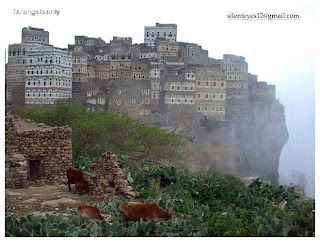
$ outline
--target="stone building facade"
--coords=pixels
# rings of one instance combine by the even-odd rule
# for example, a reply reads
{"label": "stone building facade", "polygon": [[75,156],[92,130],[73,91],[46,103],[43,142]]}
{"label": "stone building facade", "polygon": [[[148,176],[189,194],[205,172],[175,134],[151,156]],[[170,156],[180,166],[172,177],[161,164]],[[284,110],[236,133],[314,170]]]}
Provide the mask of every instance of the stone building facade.
{"label": "stone building facade", "polygon": [[20,86],[20,88],[24,87],[25,85],[25,72],[27,60],[26,50],[31,46],[28,44],[23,44],[19,43],[21,44],[13,44],[9,45],[8,52],[8,62],[5,67],[6,77],[6,103],[10,105],[12,104],[12,100],[16,100],[15,94],[12,93],[12,88]]}
{"label": "stone building facade", "polygon": [[181,47],[181,54],[182,60],[185,64],[189,65],[205,65],[209,64],[208,61],[208,52],[207,50],[203,50],[202,47],[196,44],[191,43],[187,43],[179,42],[179,44]]}
{"label": "stone building facade", "polygon": [[226,82],[225,78],[224,71],[217,67],[213,66],[208,66],[206,67],[197,67],[196,70],[197,81],[196,82],[196,91],[197,89],[196,97],[197,111],[203,114],[207,118],[218,120],[225,120],[226,100]]}
{"label": "stone building facade", "polygon": [[[133,117],[147,123],[168,124],[177,122],[179,113],[195,123],[203,118],[222,121],[234,120],[249,117],[251,110],[252,102],[271,102],[276,100],[275,87],[262,82],[258,82],[258,76],[248,73],[248,64],[244,57],[230,54],[225,54],[221,60],[208,57],[208,51],[203,49],[197,44],[177,41],[177,26],[173,24],[161,24],[157,23],[156,26],[145,27],[145,44],[134,44],[131,37],[115,37],[108,43],[101,39],[81,35],[75,36],[74,44],[68,46],[68,50],[72,53],[72,58],[63,50],[46,45],[31,42],[26,31],[24,36],[29,42],[11,46],[8,67],[6,71],[7,90],[11,90],[13,86],[21,86],[14,89],[15,100],[20,106],[21,92],[25,89],[27,104],[45,101],[50,104],[61,94],[60,98],[71,98],[71,103],[85,105],[90,111],[107,111]],[[53,50],[53,63],[58,70],[53,70],[52,83],[46,69],[52,63],[44,63],[48,54],[38,55],[37,46],[43,53],[47,50]],[[46,40],[47,32],[40,29],[34,30],[30,29],[28,33],[39,34],[38,40]],[[65,61],[66,65],[56,63],[60,58]],[[13,94],[7,92],[8,97]],[[30,48],[34,50],[28,52]],[[36,101],[33,100],[35,94]]]}
{"label": "stone building facade", "polygon": [[6,188],[24,188],[31,184],[45,183],[50,184],[56,182],[61,182],[62,179],[65,179],[66,173],[66,169],[72,165],[72,149],[71,136],[72,132],[70,127],[66,126],[60,127],[52,127],[42,124],[38,124],[30,120],[18,118],[11,116],[6,116],[5,123],[5,181]]}
{"label": "stone building facade", "polygon": [[22,43],[27,44],[32,44],[36,43],[38,44],[49,45],[49,32],[44,30],[45,29],[30,27],[30,26],[28,27],[24,27],[22,30]]}
{"label": "stone building facade", "polygon": [[[78,64],[75,59],[80,53],[84,58],[82,63],[84,72],[81,74],[86,85],[80,90],[84,96],[81,103],[87,105],[87,110],[98,111],[107,111],[135,118],[142,122],[160,124],[170,124],[178,122],[185,122],[178,116],[187,117],[189,121],[196,123],[203,118],[211,120],[227,121],[247,117],[250,113],[250,102],[261,100],[256,96],[267,95],[259,91],[263,84],[257,84],[257,76],[248,73],[248,65],[244,57],[228,54],[224,55],[222,59],[208,58],[208,50],[203,50],[198,44],[179,42],[164,37],[159,30],[159,37],[154,29],[154,44],[132,44],[131,37],[114,37],[108,44],[99,38],[92,38],[84,36],[76,36],[74,45],[68,47],[73,51],[74,67]],[[267,91],[269,96],[263,100],[275,100],[275,93],[271,89]],[[74,87],[79,82],[78,73],[74,70],[73,75]],[[79,93],[73,92],[74,98]]]}
{"label": "stone building facade", "polygon": [[157,37],[158,38],[163,38],[169,41],[170,42],[176,42],[177,36],[177,25],[175,24],[164,24],[156,23],[156,26],[145,26],[144,35],[144,43],[149,46],[155,46]]}
{"label": "stone building facade", "polygon": [[34,44],[27,52],[26,74],[25,97],[25,103],[27,106],[34,105],[55,105],[59,99],[72,99],[72,84],[71,53],[66,50],[48,45],[42,45]]}
{"label": "stone building facade", "polygon": [[[10,44],[8,50],[8,62],[6,65],[6,103],[12,106],[13,113],[19,108],[31,107],[35,105],[46,106],[50,106],[55,104],[61,100],[71,99],[72,95],[72,69],[71,54],[68,50],[55,47],[49,44],[49,32],[42,29],[28,27],[22,29],[22,39],[20,44]],[[24,97],[24,102],[21,101],[21,90],[25,90]]]}

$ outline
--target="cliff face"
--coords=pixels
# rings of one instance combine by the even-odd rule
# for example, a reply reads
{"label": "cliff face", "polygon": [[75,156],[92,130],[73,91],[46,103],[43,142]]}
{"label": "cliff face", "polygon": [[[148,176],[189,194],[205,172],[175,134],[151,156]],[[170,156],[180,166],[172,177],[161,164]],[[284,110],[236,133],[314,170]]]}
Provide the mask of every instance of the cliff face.
{"label": "cliff face", "polygon": [[230,173],[242,176],[246,176],[251,175],[263,177],[264,179],[271,180],[277,179],[278,175],[279,160],[281,151],[289,136],[286,125],[283,105],[276,101],[272,102],[251,102],[250,113],[246,118],[239,119],[235,119],[231,121],[212,121],[203,119],[192,127],[186,128],[182,122],[178,127],[166,127],[167,131],[183,133],[181,134],[188,139],[185,151],[185,156],[188,167],[193,171],[206,170],[217,170],[226,173]]}

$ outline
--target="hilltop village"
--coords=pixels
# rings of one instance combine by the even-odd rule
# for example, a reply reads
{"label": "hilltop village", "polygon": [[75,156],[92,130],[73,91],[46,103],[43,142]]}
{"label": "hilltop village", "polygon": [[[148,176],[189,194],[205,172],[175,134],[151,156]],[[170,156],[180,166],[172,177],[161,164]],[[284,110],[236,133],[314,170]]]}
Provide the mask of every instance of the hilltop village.
{"label": "hilltop village", "polygon": [[39,28],[27,27],[22,29],[22,39],[20,44],[10,44],[8,50],[8,62],[6,66],[6,105],[13,113],[19,108],[26,108],[36,106],[49,107],[58,103],[65,102],[86,106],[88,110],[97,111],[106,111],[135,118],[145,123],[164,125],[173,124],[182,120],[198,120],[202,118],[223,121],[247,117],[250,112],[252,102],[274,102],[276,96],[275,85],[269,85],[265,82],[258,82],[258,76],[248,73],[248,65],[244,57],[230,54],[223,55],[223,59],[213,59],[208,56],[208,51],[203,49],[196,43],[177,42],[177,24],[157,24],[153,26],[145,26],[144,37],[144,43],[133,45],[131,37],[114,37],[108,44],[103,39],[84,36],[75,36],[74,44],[68,45],[68,49],[57,48],[49,44],[49,32]]}
{"label": "hilltop village", "polygon": [[[88,111],[112,113],[135,119],[142,123],[159,127],[168,132],[180,133],[187,141],[184,153],[184,161],[191,170],[215,170],[241,175],[263,176],[267,180],[277,176],[281,151],[289,136],[285,122],[284,106],[276,99],[276,86],[258,81],[258,76],[248,73],[248,65],[244,57],[226,53],[221,60],[209,57],[208,51],[197,44],[177,41],[177,24],[156,24],[156,26],[144,26],[144,43],[133,44],[132,37],[115,37],[107,44],[103,39],[84,36],[75,36],[73,44],[68,45],[67,49],[58,48],[49,44],[49,32],[39,28],[23,27],[21,43],[9,45],[5,79],[6,83],[6,114],[15,114],[19,108],[44,107],[52,107],[60,103],[67,103],[85,106]],[[253,171],[247,167],[254,167]]]}

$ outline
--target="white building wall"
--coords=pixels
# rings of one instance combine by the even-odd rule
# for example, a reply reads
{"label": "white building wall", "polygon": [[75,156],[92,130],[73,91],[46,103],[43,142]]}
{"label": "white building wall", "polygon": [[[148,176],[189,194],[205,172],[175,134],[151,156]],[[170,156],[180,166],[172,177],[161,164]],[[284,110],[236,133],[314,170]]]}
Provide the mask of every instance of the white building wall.
{"label": "white building wall", "polygon": [[67,99],[72,97],[72,58],[71,53],[67,50],[53,47],[53,46],[33,45],[28,48],[26,53],[27,57],[26,69],[25,92],[25,104],[54,104],[55,100],[60,99]]}
{"label": "white building wall", "polygon": [[148,45],[149,46],[155,46],[155,42],[156,38],[164,38],[170,41],[171,42],[176,42],[177,34],[177,26],[174,24],[162,24],[156,23],[156,26],[145,26],[144,37],[144,43]]}

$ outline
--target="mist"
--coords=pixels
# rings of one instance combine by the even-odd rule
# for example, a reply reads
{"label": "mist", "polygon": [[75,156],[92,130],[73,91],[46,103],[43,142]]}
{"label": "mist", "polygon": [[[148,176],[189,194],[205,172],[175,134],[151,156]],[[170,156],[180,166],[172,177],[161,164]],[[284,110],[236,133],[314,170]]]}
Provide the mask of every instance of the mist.
{"label": "mist", "polygon": [[[310,66],[310,73],[301,73],[301,75],[292,76],[292,84],[282,89],[278,95],[281,101],[285,105],[286,122],[289,133],[289,139],[281,152],[279,171],[281,183],[292,183],[292,171],[299,171],[305,173],[307,180],[306,195],[314,198],[315,194],[315,134],[315,106],[314,83],[314,68]],[[277,87],[278,91],[281,87]]]}

